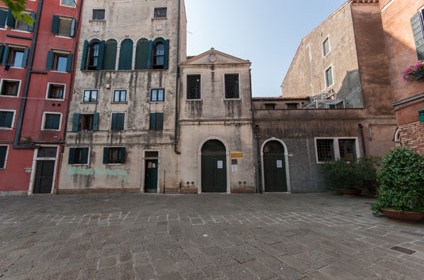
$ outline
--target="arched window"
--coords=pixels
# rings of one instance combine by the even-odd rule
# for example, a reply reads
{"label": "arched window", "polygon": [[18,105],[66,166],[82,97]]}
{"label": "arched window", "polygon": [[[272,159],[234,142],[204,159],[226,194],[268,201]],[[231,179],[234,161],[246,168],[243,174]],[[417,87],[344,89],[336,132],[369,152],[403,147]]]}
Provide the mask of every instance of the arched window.
{"label": "arched window", "polygon": [[118,69],[121,70],[131,70],[132,66],[132,59],[133,45],[133,41],[130,39],[126,39],[122,41],[120,51],[119,64]]}
{"label": "arched window", "polygon": [[104,58],[103,69],[106,70],[115,70],[116,63],[117,45],[117,41],[113,39],[111,39],[107,41],[105,47]]}
{"label": "arched window", "polygon": [[167,69],[168,67],[168,62],[169,44],[169,40],[165,40],[161,38],[157,38],[153,43],[152,55],[152,68],[155,69]]}
{"label": "arched window", "polygon": [[90,42],[86,41],[84,43],[82,58],[81,66],[81,70],[99,70],[103,69],[103,65],[104,51],[105,45],[104,41],[100,41],[96,39],[95,39]]}
{"label": "arched window", "polygon": [[152,42],[144,38],[142,38],[137,42],[136,53],[135,69],[149,69],[151,64],[151,59],[150,61],[152,46]]}

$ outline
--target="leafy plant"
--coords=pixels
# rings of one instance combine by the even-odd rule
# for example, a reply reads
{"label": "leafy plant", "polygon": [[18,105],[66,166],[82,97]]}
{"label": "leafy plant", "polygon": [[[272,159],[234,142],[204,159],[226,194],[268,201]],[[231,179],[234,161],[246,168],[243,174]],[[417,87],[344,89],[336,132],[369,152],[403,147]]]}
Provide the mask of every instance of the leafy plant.
{"label": "leafy plant", "polygon": [[27,0],[3,0],[0,2],[4,2],[10,9],[14,18],[18,20],[22,20],[27,24],[32,24],[34,20],[31,16],[25,13],[22,13],[25,11],[26,5]]}
{"label": "leafy plant", "polygon": [[323,164],[322,167],[327,188],[331,190],[346,189],[367,189],[369,193],[375,193],[376,185],[376,171],[379,161],[377,158],[362,158],[355,161],[338,160],[336,161],[329,161]]}
{"label": "leafy plant", "polygon": [[397,148],[385,156],[382,163],[382,168],[377,175],[377,179],[379,184],[378,193],[376,200],[372,206],[373,211],[377,213],[382,209],[386,208],[401,211],[424,211],[424,157],[406,148]]}

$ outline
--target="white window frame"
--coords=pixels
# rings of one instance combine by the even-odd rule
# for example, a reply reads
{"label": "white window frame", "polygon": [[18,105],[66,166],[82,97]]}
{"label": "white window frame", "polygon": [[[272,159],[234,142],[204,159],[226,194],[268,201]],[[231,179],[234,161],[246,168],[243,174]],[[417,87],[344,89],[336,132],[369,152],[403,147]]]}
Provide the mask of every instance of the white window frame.
{"label": "white window frame", "polygon": [[[229,73],[224,73],[223,76],[223,94],[224,100],[240,100],[242,99],[241,86],[241,74],[237,72],[233,72]],[[225,89],[226,91],[225,76],[227,75],[238,75],[238,89],[239,97],[237,98],[226,98],[226,94]]]}
{"label": "white window frame", "polygon": [[[66,88],[66,84],[62,83],[60,83],[48,82],[46,90],[46,100],[57,100],[61,101],[65,100]],[[64,86],[63,93],[63,95],[61,99],[55,98],[49,98],[49,93],[50,85],[60,85]]]}
{"label": "white window frame", "polygon": [[[329,36],[327,35],[322,42],[321,47],[322,45],[322,55],[323,57],[327,57],[330,54],[331,50],[331,46],[329,38]],[[328,51],[327,53],[323,52],[325,51],[324,44],[327,40],[328,44]]]}
{"label": "white window frame", "polygon": [[[67,56],[67,63],[65,64],[68,64],[69,55],[71,54],[70,52],[55,50],[53,50],[53,62],[52,68],[50,71],[52,72],[65,74],[70,73],[73,71],[68,72],[65,68],[65,71],[59,71],[58,68],[58,63],[56,63],[56,67],[53,67],[54,66],[56,61],[61,57]],[[54,68],[56,69],[53,69]]]}
{"label": "white window frame", "polygon": [[359,142],[358,137],[314,137],[314,146],[316,158],[316,163],[318,164],[322,164],[326,162],[324,161],[319,161],[318,154],[318,149],[317,140],[323,139],[324,140],[333,140],[333,144],[334,160],[340,160],[340,155],[339,140],[355,140],[355,145],[356,157],[357,159],[361,158],[360,152],[359,149]]}
{"label": "white window frame", "polygon": [[[10,57],[11,53],[11,50],[19,50],[24,52],[25,53],[26,46],[16,45],[8,45],[10,49],[7,59],[7,65],[11,66],[10,67],[10,68],[19,69],[24,69],[23,65],[21,63],[21,66],[14,66],[14,64],[9,64]],[[25,32],[29,33],[27,31],[23,31],[21,32]],[[4,53],[3,54],[4,56]]]}
{"label": "white window frame", "polygon": [[0,89],[0,93],[1,93],[2,88],[3,90],[3,85],[4,81],[15,81],[19,82],[19,85],[17,90],[17,94],[16,96],[2,95],[0,94],[0,98],[1,97],[12,98],[16,98],[20,96],[20,91],[22,83],[22,80],[16,79],[3,78],[2,80],[1,78]]}
{"label": "white window frame", "polygon": [[76,8],[77,2],[77,0],[73,0],[74,4],[75,5],[67,5],[62,3],[63,0],[59,0],[59,2],[60,6],[72,8]]}
{"label": "white window frame", "polygon": [[[23,18],[19,19],[15,19],[15,24],[12,30],[16,32],[29,33],[33,32],[31,31],[18,29],[16,28],[18,24],[22,21],[23,21]],[[30,15],[32,13],[36,13],[31,11],[26,10],[28,11],[22,11],[21,14],[26,14]],[[7,20],[6,21],[7,23]],[[33,23],[34,25],[34,22]]]}
{"label": "white window frame", "polygon": [[[66,20],[70,19],[72,23],[72,21],[73,20],[75,20],[75,18],[64,16],[58,16],[59,18],[59,30],[60,28],[60,21],[62,20]],[[57,34],[55,34],[55,37],[67,39],[72,39],[73,37],[69,35],[69,36]],[[74,30],[74,32],[76,32],[75,29],[77,28],[75,25]],[[72,26],[72,25],[71,23],[71,28]],[[70,35],[71,32],[69,32]],[[70,31],[72,30],[68,30]]]}
{"label": "white window frame", "polygon": [[[325,68],[324,73],[324,80],[325,88],[332,88],[330,87],[334,86],[335,81],[334,76],[334,68],[332,64],[330,65],[329,66]],[[331,70],[332,83],[329,85],[327,85],[327,76],[326,74],[328,69],[332,69]]]}
{"label": "white window frame", "polygon": [[[62,122],[62,117],[63,117],[62,113],[58,112],[43,112],[43,116],[41,128],[42,131],[59,131],[61,130]],[[60,115],[59,126],[59,128],[57,129],[45,129],[46,114],[51,114]]]}
{"label": "white window frame", "polygon": [[6,147],[6,152],[4,162],[4,166],[2,167],[0,167],[0,170],[5,170],[7,166],[8,157],[9,149],[10,149],[9,145],[0,145],[0,147]]}
{"label": "white window frame", "polygon": [[14,129],[14,125],[16,114],[16,110],[0,109],[0,112],[13,112],[13,116],[11,126],[10,128],[6,127],[0,127],[0,130],[12,130]]}

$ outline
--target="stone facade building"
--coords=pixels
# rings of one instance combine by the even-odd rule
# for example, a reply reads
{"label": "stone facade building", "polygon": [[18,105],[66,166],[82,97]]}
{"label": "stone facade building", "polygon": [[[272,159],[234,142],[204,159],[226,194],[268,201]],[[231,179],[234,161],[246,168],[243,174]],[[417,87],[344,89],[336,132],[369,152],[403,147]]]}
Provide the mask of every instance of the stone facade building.
{"label": "stone facade building", "polygon": [[[424,155],[424,94],[423,77],[409,81],[404,80],[401,73],[410,66],[417,64],[417,61],[424,61],[424,0],[407,1],[397,0],[392,1],[386,0],[379,0],[380,4],[382,21],[385,37],[386,48],[390,58],[389,71],[393,95],[393,103],[399,128],[396,134],[396,140],[399,145],[409,147]],[[420,74],[424,73],[423,69]]]}

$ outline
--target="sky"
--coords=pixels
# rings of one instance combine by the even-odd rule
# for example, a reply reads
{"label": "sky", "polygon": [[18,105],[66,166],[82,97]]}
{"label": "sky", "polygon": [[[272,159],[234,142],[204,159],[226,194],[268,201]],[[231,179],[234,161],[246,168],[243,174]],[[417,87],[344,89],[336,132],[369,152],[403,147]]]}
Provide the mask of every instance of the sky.
{"label": "sky", "polygon": [[293,58],[302,38],[310,32],[343,4],[347,0],[212,0],[185,0],[188,24],[187,29],[187,39],[188,55],[197,55],[206,51],[212,47],[223,52],[252,62],[252,96],[257,97],[275,97],[281,95],[281,84]]}

